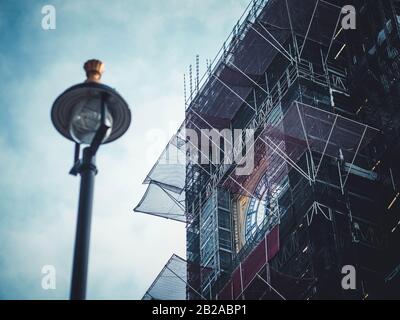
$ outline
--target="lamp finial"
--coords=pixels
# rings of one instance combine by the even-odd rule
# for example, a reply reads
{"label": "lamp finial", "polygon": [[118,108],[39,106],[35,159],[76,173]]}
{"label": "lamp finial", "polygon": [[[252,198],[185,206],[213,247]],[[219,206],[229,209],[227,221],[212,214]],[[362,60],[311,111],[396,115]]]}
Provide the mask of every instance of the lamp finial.
{"label": "lamp finial", "polygon": [[104,71],[104,63],[101,61],[96,59],[92,59],[87,61],[84,65],[84,69],[87,77],[86,82],[100,82],[101,77]]}

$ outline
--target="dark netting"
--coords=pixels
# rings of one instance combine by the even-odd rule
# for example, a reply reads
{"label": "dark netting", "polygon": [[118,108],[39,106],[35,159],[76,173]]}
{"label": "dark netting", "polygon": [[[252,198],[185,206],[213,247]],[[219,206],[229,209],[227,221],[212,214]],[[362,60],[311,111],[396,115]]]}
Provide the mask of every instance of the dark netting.
{"label": "dark netting", "polygon": [[315,0],[303,0],[299,6],[297,0],[288,0],[288,5],[294,31],[303,37],[307,36],[307,40],[321,44],[328,45],[330,42],[338,22],[339,17],[341,13],[341,7],[327,1]]}
{"label": "dark netting", "polygon": [[[200,80],[200,89],[195,95],[191,94],[186,104],[189,110],[193,109],[199,113],[213,117],[231,119],[240,107],[243,101],[251,90],[251,82],[246,78],[248,77],[252,80],[261,80],[263,73],[259,68],[250,68],[248,64],[254,65],[254,61],[247,59],[243,61],[247,64],[243,66],[240,60],[243,53],[242,51],[248,44],[253,42],[254,38],[251,34],[251,25],[269,1],[267,0],[255,0],[250,3],[243,14],[222,48],[220,50],[207,71]],[[263,46],[255,45],[252,48],[254,54],[264,55],[257,52],[263,50]],[[236,70],[235,64],[241,70]],[[245,77],[242,73],[248,73]]]}
{"label": "dark netting", "polygon": [[231,277],[218,294],[216,299],[225,300],[239,299],[247,288],[252,285],[253,282],[259,275],[268,263],[279,251],[279,225],[276,225],[259,240],[259,243],[255,243],[251,250],[239,265],[233,272]]}
{"label": "dark netting", "polygon": [[[280,225],[276,225],[266,231],[259,231],[256,238],[249,240],[248,246],[243,247],[235,260],[236,267],[231,276],[223,286],[218,294],[217,298],[221,300],[242,299],[279,299],[306,299],[312,295],[312,286],[318,281],[311,263],[311,257],[308,253],[310,244],[308,233],[303,225],[312,225],[320,230],[325,222],[331,221],[331,210],[321,203],[315,202],[299,221],[300,225],[284,243],[280,243]],[[288,260],[296,261],[296,264],[286,264]]]}
{"label": "dark netting", "polygon": [[[324,157],[329,156],[340,160],[340,162],[355,166],[356,165],[362,167],[364,166],[362,154],[366,151],[366,147],[379,132],[378,130],[362,123],[353,120],[309,105],[298,102],[294,102],[288,110],[283,120],[286,135],[293,139],[289,142],[294,145],[301,144],[309,150],[320,155],[320,162]],[[314,170],[309,170],[311,174],[318,175],[319,163],[314,163]]]}
{"label": "dark netting", "polygon": [[[189,112],[197,112],[205,117],[232,119],[243,103],[253,108],[248,96],[255,84],[267,90],[265,80],[266,76],[264,72],[273,62],[278,62],[277,57],[282,61],[293,63],[297,57],[321,55],[308,49],[312,48],[311,44],[316,43],[322,44],[331,49],[332,41],[337,29],[341,8],[326,1],[312,0],[306,0],[299,6],[296,0],[281,1],[277,0],[256,0],[248,7],[231,34],[202,78],[200,90],[190,95],[186,103]],[[276,83],[274,72],[268,75],[269,81]],[[285,70],[275,70],[278,75]],[[281,62],[274,65],[283,65]]]}
{"label": "dark netting", "polygon": [[[367,169],[363,154],[368,151],[367,146],[379,132],[377,129],[345,117],[296,101],[291,104],[279,121],[267,123],[261,133],[254,141],[254,153],[255,169],[250,176],[238,175],[234,169],[222,183],[223,187],[228,189],[232,192],[256,198],[260,197],[253,193],[253,187],[259,181],[261,172],[265,172],[267,184],[273,189],[279,190],[282,186],[282,182],[287,174],[288,168],[292,168],[299,172],[303,177],[311,181],[315,180],[320,173],[321,163],[328,157],[335,159],[343,166],[343,181],[344,185],[350,173],[355,173],[361,169]],[[306,153],[308,153],[306,161],[298,161]]]}
{"label": "dark netting", "polygon": [[[280,272],[269,266],[265,266],[257,275],[246,289],[245,289],[239,299],[244,299],[249,300],[253,299],[274,300],[290,300],[303,295],[309,291],[316,282],[317,280],[308,269],[307,271],[301,275],[293,275]],[[306,296],[301,298],[307,298]]]}
{"label": "dark netting", "polygon": [[[276,192],[279,188],[288,171],[288,167],[286,162],[281,160],[283,159],[276,150],[278,146],[282,150],[286,150],[285,145],[285,141],[280,134],[277,139],[277,133],[283,132],[283,125],[281,119],[282,115],[279,106],[278,109],[280,116],[272,122],[269,121],[266,128],[254,142],[254,147],[246,151],[244,157],[248,156],[250,152],[254,152],[254,168],[249,175],[238,174],[238,171],[234,170],[225,180],[222,185],[223,187],[228,189],[231,193],[237,193],[246,196],[260,199],[262,195],[255,193],[255,188],[261,179],[265,179],[265,184],[269,186],[268,191],[271,195]],[[275,140],[276,146],[267,145],[261,138],[269,131],[271,139]]]}

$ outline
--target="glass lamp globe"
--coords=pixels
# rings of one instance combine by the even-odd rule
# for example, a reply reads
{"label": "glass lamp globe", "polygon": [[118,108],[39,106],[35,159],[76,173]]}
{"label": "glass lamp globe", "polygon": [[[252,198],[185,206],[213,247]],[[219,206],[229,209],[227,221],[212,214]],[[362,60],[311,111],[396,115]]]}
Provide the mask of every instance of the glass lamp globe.
{"label": "glass lamp globe", "polygon": [[[95,135],[101,124],[101,108],[102,102],[100,97],[89,97],[89,98],[82,100],[77,103],[73,109],[71,118],[70,122],[70,126],[69,130],[72,137],[77,143],[84,144],[91,144]],[[105,117],[105,124],[110,128],[102,141],[106,141],[110,135],[112,130],[113,119],[112,116],[108,110],[106,110]]]}
{"label": "glass lamp globe", "polygon": [[101,83],[100,80],[104,69],[104,65],[100,60],[93,59],[86,62],[84,66],[87,78],[85,82],[72,86],[61,94],[55,101],[52,106],[51,115],[52,121],[56,129],[66,138],[80,144],[90,145],[102,123],[102,102],[106,105],[105,119],[105,124],[110,128],[101,143],[109,143],[119,138],[128,130],[131,120],[131,113],[128,105],[115,89]]}

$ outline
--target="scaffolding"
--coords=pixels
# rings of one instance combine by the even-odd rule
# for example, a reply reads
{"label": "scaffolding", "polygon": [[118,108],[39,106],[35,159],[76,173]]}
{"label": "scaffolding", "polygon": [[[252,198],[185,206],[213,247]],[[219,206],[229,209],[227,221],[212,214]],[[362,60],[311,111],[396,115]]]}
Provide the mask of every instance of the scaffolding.
{"label": "scaffolding", "polygon": [[168,261],[142,298],[142,300],[186,300],[186,291],[189,290],[193,291],[193,294],[197,296],[199,300],[204,299],[201,294],[187,284],[187,262],[182,258],[174,254]]}
{"label": "scaffolding", "polygon": [[[252,1],[205,74],[199,81],[199,92],[195,95],[191,93],[187,102],[187,115],[185,121],[170,142],[144,182],[149,185],[149,189],[142,201],[134,210],[137,211],[170,217],[182,221],[182,211],[172,214],[166,210],[149,210],[143,201],[152,195],[150,191],[162,193],[168,190],[165,197],[175,202],[168,207],[174,210],[183,202],[183,191],[194,190],[194,194],[200,192],[200,185],[209,190],[215,189],[224,175],[230,168],[221,163],[205,168],[189,161],[185,176],[185,157],[188,149],[185,128],[197,129],[202,128],[214,129],[226,127],[243,104],[253,112],[245,128],[262,128],[270,111],[280,104],[285,95],[298,78],[304,78],[327,87],[333,92],[346,90],[346,71],[331,67],[325,58],[321,57],[322,68],[301,58],[303,52],[307,51],[307,41],[325,41],[326,45],[329,43],[328,57],[334,43],[339,40],[333,38],[337,25],[337,19],[340,15],[339,7],[325,1],[317,2],[311,13],[305,12],[292,21],[290,17],[290,1],[286,1],[286,6],[282,6],[282,1],[259,1]],[[273,79],[268,79],[273,73],[259,72],[275,61],[280,52],[285,57],[289,56],[287,68],[272,86]],[[325,39],[320,29],[311,27],[323,14],[320,10],[333,10],[335,19],[330,20],[331,29],[329,33],[332,37]],[[295,38],[290,41],[290,26],[291,22],[298,28]],[[254,90],[254,101],[248,102],[245,98]],[[301,48],[297,48],[301,34],[305,35]],[[265,59],[260,63],[255,63],[258,59],[253,59],[254,54]],[[309,25],[304,23],[307,14],[311,14]],[[252,51],[251,60],[247,52],[257,47],[257,52]],[[176,159],[170,159],[171,149]],[[329,24],[325,18],[323,25]],[[290,19],[283,19],[286,14]],[[186,182],[182,181],[186,175]],[[217,99],[227,99],[222,101]]]}
{"label": "scaffolding", "polygon": [[[351,44],[340,24],[343,1],[305,0],[300,3],[294,0],[254,0],[249,5],[204,75],[185,100],[186,118],[145,180],[148,188],[136,211],[184,222],[187,229],[187,299],[198,299],[199,294],[206,299],[306,299],[344,295],[338,287],[341,263],[348,260],[361,269],[362,276],[368,280],[368,288],[363,280],[360,290],[349,297],[356,298],[368,296],[367,290],[382,290],[380,279],[385,272],[387,280],[398,274],[393,264],[400,263],[396,256],[388,263],[376,263],[394,240],[387,237],[388,229],[393,233],[397,229],[399,194],[396,183],[398,170],[387,150],[382,150],[382,140],[389,140],[371,107],[358,105],[362,90],[354,92],[357,85],[354,75],[360,67],[349,53]],[[390,1],[390,6],[378,4],[381,16],[388,16],[371,52],[378,52],[385,42],[396,48],[394,37],[400,35],[398,1]],[[254,168],[250,174],[239,174],[240,163],[226,161],[236,155],[245,158],[253,153]],[[223,131],[228,128],[232,131],[237,128],[254,133],[237,139]],[[377,213],[387,204],[386,210],[398,211],[382,223]],[[203,138],[210,144],[210,151],[198,147]],[[386,163],[385,171],[390,173],[377,175],[381,163]],[[368,113],[365,118],[360,117],[362,108]],[[355,1],[361,7],[371,2]],[[383,183],[382,193],[375,193]],[[381,68],[388,67],[380,60]]]}

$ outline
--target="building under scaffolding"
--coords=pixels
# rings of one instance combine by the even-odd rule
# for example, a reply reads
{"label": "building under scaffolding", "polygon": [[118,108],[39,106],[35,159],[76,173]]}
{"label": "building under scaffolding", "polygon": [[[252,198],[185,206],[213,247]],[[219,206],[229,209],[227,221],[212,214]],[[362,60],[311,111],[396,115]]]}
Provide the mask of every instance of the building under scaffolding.
{"label": "building under scaffolding", "polygon": [[[400,251],[396,246],[400,241],[400,113],[400,0],[254,0],[249,5],[215,59],[187,99],[185,120],[145,180],[148,188],[136,211],[184,222],[187,230],[187,260],[173,256],[143,298],[168,299],[172,297],[191,299],[341,299],[400,298]],[[345,4],[356,7],[356,30],[344,30],[341,23]],[[342,289],[342,267],[353,265],[356,271],[356,290]],[[241,163],[224,161],[232,156],[232,151],[244,158],[251,153],[255,168],[249,174],[241,174]],[[233,140],[225,130],[246,129],[240,139]],[[207,142],[210,148],[200,148],[190,133],[196,132],[202,143]]]}

